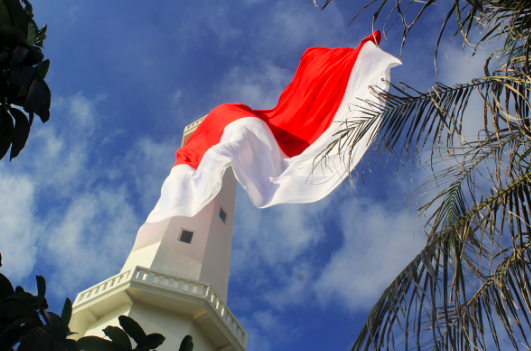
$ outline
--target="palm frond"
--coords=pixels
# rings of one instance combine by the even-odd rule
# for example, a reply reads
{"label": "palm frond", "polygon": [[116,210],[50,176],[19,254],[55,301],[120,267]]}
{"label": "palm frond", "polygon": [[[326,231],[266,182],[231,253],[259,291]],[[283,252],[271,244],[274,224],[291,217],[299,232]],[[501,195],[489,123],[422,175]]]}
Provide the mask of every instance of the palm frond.
{"label": "palm frond", "polygon": [[[480,168],[486,168],[485,164],[499,160],[501,154],[509,155],[510,159],[516,158],[514,154],[519,152],[521,146],[526,150],[526,145],[520,142],[521,134],[514,135],[506,130],[480,142],[467,143],[462,153],[453,155],[455,158],[460,157],[461,161],[455,163],[451,166],[433,174],[410,196],[410,203],[434,188],[439,188],[447,183],[451,183],[418,209],[419,216],[426,215],[433,205],[441,202],[427,220],[427,224],[430,228],[429,235],[445,230],[462,217],[468,210],[467,196],[471,199],[472,203],[476,203],[477,192],[482,190],[475,180],[477,174],[481,172]],[[502,173],[498,166],[490,175],[496,183],[501,183]]]}
{"label": "palm frond", "polygon": [[[359,102],[332,143],[315,159],[325,165],[328,157],[337,152],[350,170],[351,153],[357,145],[368,140],[374,144],[373,154],[388,153],[420,156],[426,145],[432,146],[428,162],[432,174],[411,198],[417,201],[419,197],[437,188],[437,194],[419,208],[419,214],[427,216],[426,228],[428,233],[427,245],[387,288],[371,312],[354,345],[353,350],[383,349],[478,350],[493,346],[499,350],[509,347],[531,349],[528,338],[531,330],[530,242],[531,230],[530,196],[531,156],[531,42],[531,0],[456,0],[449,2],[433,0],[369,0],[353,18],[374,6],[373,27],[385,12],[384,37],[387,23],[402,25],[402,50],[412,29],[434,4],[446,12],[435,45],[434,65],[437,72],[437,58],[442,41],[461,37],[463,48],[471,48],[473,55],[483,44],[502,43],[488,57],[484,66],[485,75],[465,84],[456,84],[451,87],[437,83],[426,92],[420,92],[405,84],[389,85],[390,90],[373,88],[374,99]],[[464,114],[474,93],[483,100],[483,129],[477,131],[477,141],[463,134],[464,118],[481,119],[481,113]],[[325,7],[332,1],[325,0]]]}
{"label": "palm frond", "polygon": [[[485,80],[450,87],[438,82],[426,93],[421,93],[401,82],[400,86],[389,84],[393,89],[393,93],[376,87],[371,87],[375,100],[360,100],[359,104],[352,106],[354,118],[350,117],[343,122],[344,128],[335,134],[336,139],[326,147],[317,159],[325,163],[330,154],[341,151],[346,151],[346,155],[350,155],[355,146],[369,133],[368,143],[376,143],[376,149],[380,148],[381,151],[393,149],[399,141],[403,140],[401,151],[409,155],[411,151],[411,145],[415,146],[413,151],[418,154],[426,144],[431,135],[432,156],[435,151],[439,150],[439,145],[453,145],[455,136],[461,137],[461,133],[463,116],[472,93],[480,87],[492,84],[493,81]],[[350,160],[348,156],[343,162],[350,168]]]}
{"label": "palm frond", "polygon": [[[397,343],[395,335],[399,332],[404,348],[445,350],[449,349],[460,350],[484,349],[489,336],[498,350],[503,349],[497,328],[501,327],[515,349],[520,345],[529,346],[526,335],[531,332],[531,292],[529,284],[530,267],[529,232],[515,230],[513,239],[508,243],[502,243],[496,251],[495,240],[485,242],[481,237],[487,220],[500,215],[506,216],[510,225],[515,228],[525,222],[523,211],[528,215],[528,210],[523,203],[531,185],[531,171],[495,193],[472,209],[444,231],[439,232],[429,238],[426,246],[397,277],[385,291],[372,310],[352,349],[361,350],[391,348]],[[494,262],[499,261],[491,274],[485,275],[481,265],[490,260]],[[520,208],[518,215],[510,214]],[[507,205],[511,211],[503,211]]]}

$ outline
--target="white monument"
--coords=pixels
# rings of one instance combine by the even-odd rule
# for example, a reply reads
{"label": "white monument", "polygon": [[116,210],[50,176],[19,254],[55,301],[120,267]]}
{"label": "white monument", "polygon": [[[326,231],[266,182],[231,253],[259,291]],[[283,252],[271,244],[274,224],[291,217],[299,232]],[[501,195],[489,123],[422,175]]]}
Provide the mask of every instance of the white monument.
{"label": "white monument", "polygon": [[[228,169],[224,175],[223,186],[218,196],[194,217],[174,217],[155,224],[145,224],[139,229],[135,244],[120,273],[78,294],[73,306],[73,314],[69,329],[78,333],[75,338],[90,335],[104,337],[102,330],[109,325],[119,326],[118,317],[123,314],[132,317],[149,333],[161,333],[167,340],[156,350],[178,350],[181,340],[187,335],[192,335],[194,342],[194,350],[203,351],[217,350],[230,351],[245,351],[247,343],[247,334],[226,305],[227,297],[236,191],[236,180],[232,171]],[[184,145],[203,118],[185,127],[183,138]]]}

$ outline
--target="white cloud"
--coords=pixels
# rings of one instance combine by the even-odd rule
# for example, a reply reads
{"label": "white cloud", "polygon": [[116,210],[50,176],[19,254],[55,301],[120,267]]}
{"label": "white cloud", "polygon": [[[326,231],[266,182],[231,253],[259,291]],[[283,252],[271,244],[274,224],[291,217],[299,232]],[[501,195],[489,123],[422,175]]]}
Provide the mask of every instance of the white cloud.
{"label": "white cloud", "polygon": [[125,158],[125,163],[129,166],[121,169],[130,171],[135,185],[135,190],[141,198],[139,202],[142,206],[146,214],[155,206],[156,202],[160,196],[160,189],[165,178],[169,175],[172,166],[175,161],[175,152],[180,145],[180,140],[175,139],[168,141],[164,141],[156,142],[149,138],[139,138],[133,145]]}
{"label": "white cloud", "polygon": [[324,235],[324,231],[321,225],[321,219],[325,218],[325,212],[330,199],[326,199],[312,204],[290,205],[280,205],[265,209],[257,209],[251,203],[243,189],[238,186],[236,220],[234,232],[231,273],[238,279],[250,274],[254,275],[255,270],[264,266],[277,271],[284,270],[283,264],[292,263],[299,258],[302,253],[315,246]]}
{"label": "white cloud", "polygon": [[183,92],[182,94],[182,90],[176,90],[171,97],[171,106],[173,107],[177,107],[181,99]]}
{"label": "white cloud", "polygon": [[[293,337],[294,333],[297,333],[299,328],[287,324],[282,318],[282,316],[270,310],[260,310],[253,311],[248,317],[240,318],[239,321],[244,327],[249,336],[247,350],[257,350],[264,351],[275,350],[279,347],[274,347],[288,340]],[[286,328],[290,329],[290,333],[286,333]],[[276,336],[273,338],[270,336],[272,335]]]}
{"label": "white cloud", "polygon": [[245,34],[238,24],[237,17],[239,13],[237,8],[232,8],[239,5],[232,4],[227,7],[227,3],[206,2],[196,4],[202,7],[196,11],[193,16],[188,16],[179,21],[179,29],[174,32],[178,38],[181,52],[185,52],[195,47],[200,47],[206,39],[214,39],[214,46],[209,49],[213,50],[218,49],[218,47],[222,49],[228,44],[235,42]]}
{"label": "white cloud", "polygon": [[[69,198],[75,195],[75,190],[86,181],[86,176],[81,176],[86,164],[87,147],[95,128],[94,116],[95,112],[94,103],[79,93],[67,99],[59,97],[55,99],[52,115],[64,124],[64,128],[53,127],[49,124],[41,125],[36,121],[25,148],[18,157],[8,164],[6,157],[3,161],[0,183],[0,197],[11,200],[4,202],[6,208],[1,211],[2,231],[1,242],[5,263],[3,269],[15,280],[21,279],[29,274],[38,260],[38,241],[48,234],[47,229],[50,219],[43,215],[37,205],[48,197],[50,190],[54,195],[52,202],[57,201],[57,197]],[[67,119],[61,119],[66,115]]]}
{"label": "white cloud", "polygon": [[[468,47],[464,53],[460,46],[456,43],[448,47],[446,54],[448,58],[440,61],[439,68],[440,73],[439,78],[443,83],[451,85],[459,83],[470,83],[472,79],[484,76],[484,64],[491,51],[495,50],[494,45],[489,45],[488,49],[478,49],[477,53],[472,58],[470,55],[466,56]],[[463,121],[463,135],[469,140],[477,140],[478,132],[484,128],[483,109],[483,101],[476,90],[472,96],[466,110]]]}
{"label": "white cloud", "polygon": [[12,171],[19,173],[26,174],[30,177],[38,178],[38,190],[51,188],[59,195],[68,197],[88,176],[86,166],[88,154],[95,146],[94,133],[96,129],[95,112],[95,101],[88,99],[79,93],[69,98],[58,97],[54,101],[54,105],[51,112],[56,123],[48,123],[40,126],[37,120],[28,140],[26,147],[8,168]]}
{"label": "white cloud", "polygon": [[255,109],[269,109],[275,106],[283,89],[288,85],[293,77],[294,72],[279,67],[268,61],[262,60],[255,62],[251,66],[242,64],[234,67],[232,69],[217,86],[215,95],[219,101],[234,102],[240,102],[248,105]]}
{"label": "white cloud", "polygon": [[417,233],[414,238],[414,227],[415,217],[404,214],[403,207],[390,206],[394,201],[388,204],[376,203],[369,199],[358,199],[347,200],[342,206],[341,213],[344,241],[342,246],[332,257],[321,273],[314,285],[314,289],[321,302],[325,304],[332,300],[339,301],[351,310],[367,310],[377,299],[383,291],[403,268],[418,254],[424,245],[425,239],[424,235]]}
{"label": "white cloud", "polygon": [[[157,143],[146,138],[131,142],[129,154],[122,159],[109,152],[94,165],[89,159],[103,149],[109,150],[108,145],[114,136],[124,134],[122,130],[112,131],[106,136],[98,133],[107,118],[99,113],[97,106],[104,97],[88,98],[79,93],[73,96],[55,98],[52,112],[54,124],[39,125],[32,131],[26,148],[12,163],[0,165],[0,197],[13,199],[0,204],[0,225],[3,231],[0,241],[0,251],[5,256],[3,271],[16,281],[23,278],[33,271],[42,275],[54,286],[53,293],[58,296],[73,295],[94,283],[118,272],[131,248],[138,228],[144,219],[144,215],[136,213],[133,198],[150,199],[154,197],[171,166],[175,147],[164,141]],[[151,204],[142,203],[148,207],[154,204],[155,198]]]}
{"label": "white cloud", "polygon": [[72,291],[78,292],[87,287],[85,282],[97,279],[103,279],[118,273],[132,245],[139,222],[127,200],[125,189],[110,189],[80,194],[72,201],[67,210],[60,218],[49,227],[46,246],[46,256],[55,258],[51,261],[47,259],[47,263],[55,267],[53,273],[48,279],[54,284],[54,293],[60,296]]}
{"label": "white cloud", "polygon": [[271,56],[277,56],[281,57],[288,53],[293,53],[294,48],[301,50],[314,46],[327,46],[332,47],[336,45],[345,45],[343,35],[346,35],[347,27],[348,23],[343,18],[340,12],[333,1],[324,12],[317,9],[311,4],[307,6],[301,2],[288,2],[284,1],[275,3],[270,13],[261,23],[260,34],[255,43],[256,52],[267,52]]}
{"label": "white cloud", "polygon": [[68,11],[68,17],[71,19],[69,20],[75,21],[77,17],[78,8],[80,8],[76,5],[72,6],[71,6]]}
{"label": "white cloud", "polygon": [[14,175],[7,171],[6,167],[0,165],[0,204],[0,226],[1,230],[0,241],[0,252],[2,253],[3,263],[2,271],[8,276],[19,280],[27,276],[31,271],[36,261],[35,255],[37,250],[36,244],[37,236],[36,227],[34,226],[32,213],[35,190],[35,186],[32,180],[26,175]]}
{"label": "white cloud", "polygon": [[[266,301],[276,310],[282,310],[287,307],[291,307],[305,303],[311,298],[311,281],[315,278],[314,273],[317,269],[310,262],[298,260],[295,263],[283,272],[277,275],[277,284],[264,292],[262,298]],[[318,248],[312,248],[315,250]]]}

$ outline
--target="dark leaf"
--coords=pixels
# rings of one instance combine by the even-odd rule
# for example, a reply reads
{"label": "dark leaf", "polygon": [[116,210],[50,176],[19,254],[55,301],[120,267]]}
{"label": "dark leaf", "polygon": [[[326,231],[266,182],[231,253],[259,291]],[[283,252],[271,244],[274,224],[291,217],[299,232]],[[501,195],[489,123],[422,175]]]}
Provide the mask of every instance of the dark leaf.
{"label": "dark leaf", "polygon": [[29,18],[33,18],[34,17],[33,12],[33,8],[29,1],[25,0],[24,0],[25,6],[25,11]]}
{"label": "dark leaf", "polygon": [[29,122],[25,114],[21,111],[13,108],[9,110],[14,117],[16,122],[14,131],[13,136],[10,160],[18,156],[20,152],[24,147],[28,138],[30,130]]}
{"label": "dark leaf", "polygon": [[72,314],[72,303],[70,299],[68,298],[67,297],[62,311],[61,318],[62,321],[64,326],[68,326],[69,325]]}
{"label": "dark leaf", "polygon": [[6,40],[8,45],[12,47],[13,47],[17,46],[21,44],[25,44],[26,40],[25,36],[21,31],[14,27],[8,26],[1,26],[0,29],[0,37],[2,37]]}
{"label": "dark leaf", "polygon": [[161,345],[164,342],[165,338],[163,335],[157,333],[153,333],[148,335],[147,336],[144,343],[141,344],[139,343],[138,347],[142,347],[150,349],[154,349]]}
{"label": "dark leaf", "polygon": [[47,29],[47,26],[45,25],[39,31],[37,35],[37,37],[34,44],[42,48],[43,44],[42,42],[46,39],[46,35],[45,33]]}
{"label": "dark leaf", "polygon": [[62,321],[60,317],[56,314],[52,312],[44,311],[43,312],[43,316],[46,322],[52,329],[56,330],[60,330],[64,329]]}
{"label": "dark leaf", "polygon": [[19,343],[24,337],[24,336],[34,328],[33,324],[21,322],[13,327],[9,326],[9,330],[4,333],[0,337],[0,351],[13,351],[12,347]]}
{"label": "dark leaf", "polygon": [[27,47],[28,51],[25,56],[21,63],[27,66],[32,66],[43,61],[44,55],[41,50],[41,49],[35,46],[29,46],[31,47]]}
{"label": "dark leaf", "polygon": [[129,317],[122,314],[119,318],[119,322],[124,331],[138,344],[142,346],[145,342],[147,337],[144,331],[136,321]]}
{"label": "dark leaf", "polygon": [[24,335],[20,344],[17,351],[47,351],[51,343],[52,339],[51,335],[40,327],[35,327],[28,332]]}
{"label": "dark leaf", "polygon": [[78,351],[78,348],[76,340],[70,339],[65,339],[62,344],[63,347],[68,351]]}
{"label": "dark leaf", "polygon": [[4,276],[4,275],[0,273],[0,298],[4,298],[11,295],[15,293],[12,285],[8,278]]}
{"label": "dark leaf", "polygon": [[29,51],[28,47],[20,45],[14,48],[12,52],[12,58],[13,62],[18,63],[22,63]]}
{"label": "dark leaf", "polygon": [[[0,109],[0,160],[5,156],[11,145],[13,134],[14,128],[13,119],[4,109]],[[0,276],[0,299],[2,296],[1,291],[2,280]]]}
{"label": "dark leaf", "polygon": [[46,103],[47,93],[41,83],[35,78],[29,86],[24,106],[24,110],[29,113],[35,113]]}
{"label": "dark leaf", "polygon": [[77,345],[78,349],[88,351],[123,351],[120,346],[108,340],[103,339],[95,336],[89,336],[81,338],[77,341]]}
{"label": "dark leaf", "polygon": [[6,5],[2,2],[0,2],[0,25],[3,26],[11,26],[12,24],[9,12]]}
{"label": "dark leaf", "polygon": [[38,306],[42,306],[41,305],[45,299],[46,287],[46,283],[44,277],[37,275],[36,277],[38,293]]}
{"label": "dark leaf", "polygon": [[183,339],[180,345],[180,347],[178,351],[193,351],[193,339],[191,335],[186,335]]}
{"label": "dark leaf", "polygon": [[37,326],[40,326],[40,319],[38,320],[35,319],[30,317],[24,317],[15,320],[1,330],[0,337],[0,341],[4,337],[10,334],[18,329],[22,326],[27,327],[24,332],[27,332],[33,328]]}
{"label": "dark leaf", "polygon": [[30,307],[27,304],[19,302],[4,299],[0,301],[0,314],[8,314],[14,316],[18,316],[30,318],[36,321],[37,324],[41,323],[40,319],[37,313],[34,309]]}
{"label": "dark leaf", "polygon": [[31,304],[36,302],[36,298],[30,293],[23,291],[22,287],[18,286],[15,290],[15,294],[13,294],[9,296],[4,298],[4,301],[13,301],[22,303],[27,304]]}
{"label": "dark leaf", "polygon": [[28,23],[28,35],[26,43],[27,45],[32,46],[34,45],[38,32],[39,31],[36,24],[33,20],[30,20]]}
{"label": "dark leaf", "polygon": [[105,334],[105,335],[109,337],[113,342],[114,343],[118,345],[124,350],[131,350],[132,346],[130,340],[128,336],[121,328],[113,326],[108,326],[103,330]]}
{"label": "dark leaf", "polygon": [[51,60],[47,59],[36,65],[35,68],[37,72],[37,77],[39,77],[41,79],[45,79],[46,76],[49,69],[50,63],[50,61]]}
{"label": "dark leaf", "polygon": [[12,100],[12,104],[18,105],[23,107],[26,101],[27,96],[29,87],[29,85],[25,85],[25,86],[20,87],[16,96],[15,99]]}
{"label": "dark leaf", "polygon": [[28,25],[29,17],[24,9],[21,4],[19,0],[2,0],[7,5],[9,10],[11,14],[12,19],[16,28],[20,30],[24,34],[24,38],[23,42],[25,42],[27,37],[28,31]]}
{"label": "dark leaf", "polygon": [[35,46],[30,46],[32,47],[28,47],[28,51],[22,63],[23,64],[27,66],[33,66],[43,61],[44,55],[39,47]]}
{"label": "dark leaf", "polygon": [[20,87],[30,83],[35,76],[35,67],[27,66],[17,62],[20,58],[22,51],[17,48],[14,52],[12,57],[9,62],[11,70],[10,75],[11,85],[15,87]]}
{"label": "dark leaf", "polygon": [[45,81],[37,77],[37,79],[44,88],[46,91],[47,96],[46,101],[42,107],[37,111],[35,112],[41,119],[43,123],[47,122],[49,120],[50,116],[50,112],[49,112],[51,104],[51,92],[48,86]]}
{"label": "dark leaf", "polygon": [[43,47],[43,41],[48,37],[44,34],[39,34],[35,43],[36,46]]}

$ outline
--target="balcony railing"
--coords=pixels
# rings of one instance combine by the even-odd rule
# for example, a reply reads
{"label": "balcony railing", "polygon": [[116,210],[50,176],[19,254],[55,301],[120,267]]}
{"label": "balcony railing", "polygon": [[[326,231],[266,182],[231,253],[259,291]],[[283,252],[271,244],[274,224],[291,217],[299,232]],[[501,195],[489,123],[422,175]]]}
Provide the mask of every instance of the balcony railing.
{"label": "balcony railing", "polygon": [[229,328],[244,348],[246,348],[248,336],[243,328],[229,309],[220,299],[211,288],[209,284],[199,282],[174,276],[153,271],[143,267],[136,266],[134,269],[118,274],[78,294],[77,298],[74,302],[74,307],[79,304],[93,299],[108,290],[131,281],[141,282],[152,285],[157,285],[178,292],[194,296],[203,298],[214,308],[221,319]]}
{"label": "balcony railing", "polygon": [[125,282],[129,281],[131,270],[118,274],[88,289],[78,294],[73,304],[74,306],[89,299],[95,298],[96,296],[113,287]]}

